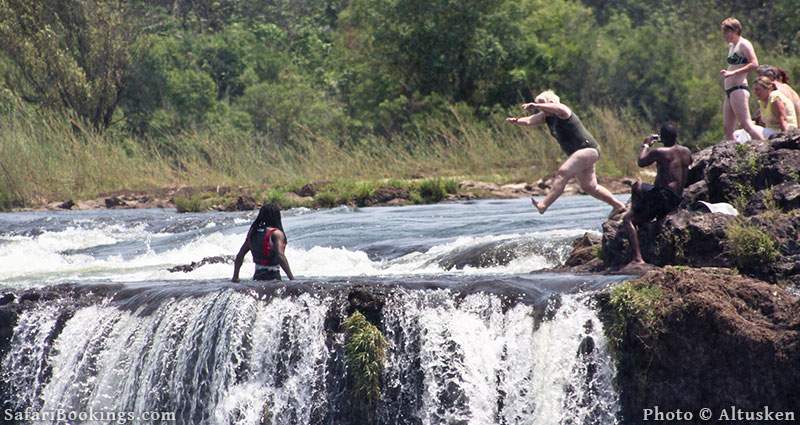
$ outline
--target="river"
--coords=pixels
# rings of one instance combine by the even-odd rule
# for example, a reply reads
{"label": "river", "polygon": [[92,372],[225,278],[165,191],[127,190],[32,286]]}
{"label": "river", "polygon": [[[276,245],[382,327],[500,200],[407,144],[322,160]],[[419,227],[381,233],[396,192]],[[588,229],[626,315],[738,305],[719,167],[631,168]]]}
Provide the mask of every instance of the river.
{"label": "river", "polygon": [[0,282],[5,304],[18,306],[8,328],[13,329],[0,366],[0,392],[5,410],[175,412],[177,423],[250,424],[359,424],[349,409],[343,358],[344,335],[338,327],[354,290],[371,292],[382,300],[379,324],[389,343],[381,379],[381,393],[370,422],[385,424],[615,424],[619,398],[613,387],[614,369],[602,327],[593,306],[592,294],[620,279],[606,276],[582,276],[539,272],[563,262],[575,237],[599,230],[609,208],[587,196],[562,197],[544,216],[535,213],[527,200],[488,200],[422,206],[285,210],[288,259],[298,280],[279,284],[248,281],[254,267],[248,255],[241,284],[230,284],[231,264],[206,264],[190,272],[169,272],[170,267],[237,252],[255,212],[179,214],[170,210],[125,210],[9,213],[0,215]]}

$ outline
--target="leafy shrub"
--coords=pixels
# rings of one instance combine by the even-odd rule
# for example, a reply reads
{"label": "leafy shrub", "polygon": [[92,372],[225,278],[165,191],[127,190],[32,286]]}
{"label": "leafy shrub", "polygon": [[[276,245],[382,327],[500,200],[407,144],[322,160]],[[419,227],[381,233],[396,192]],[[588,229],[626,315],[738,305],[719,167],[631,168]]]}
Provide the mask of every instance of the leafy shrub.
{"label": "leafy shrub", "polygon": [[744,270],[756,268],[760,266],[767,265],[775,261],[779,255],[777,244],[771,236],[756,226],[739,221],[735,221],[730,224],[726,230],[730,252],[740,270]]}
{"label": "leafy shrub", "polygon": [[337,195],[331,191],[327,191],[318,192],[314,197],[314,201],[316,205],[322,208],[331,208],[335,207],[339,205]]}
{"label": "leafy shrub", "polygon": [[194,212],[198,212],[206,210],[202,197],[198,195],[193,195],[189,197],[175,197],[174,202],[176,209],[178,213]]}
{"label": "leafy shrub", "polygon": [[360,312],[356,311],[345,320],[343,324],[346,332],[345,356],[348,373],[353,381],[351,389],[354,399],[368,406],[372,405],[380,398],[381,390],[381,375],[385,360],[385,351],[388,344],[384,336],[379,329],[369,322]]}
{"label": "leafy shrub", "polygon": [[429,203],[433,203],[438,202],[444,199],[447,193],[442,180],[438,178],[433,179],[426,179],[419,183],[418,188],[419,194],[423,201]]}

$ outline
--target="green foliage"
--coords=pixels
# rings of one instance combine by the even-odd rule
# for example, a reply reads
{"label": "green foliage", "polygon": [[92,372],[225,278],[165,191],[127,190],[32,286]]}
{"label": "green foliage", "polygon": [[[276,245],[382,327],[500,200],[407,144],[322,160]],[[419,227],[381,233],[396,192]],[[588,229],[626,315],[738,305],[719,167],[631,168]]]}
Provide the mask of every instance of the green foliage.
{"label": "green foliage", "polygon": [[381,376],[385,360],[385,352],[388,344],[384,336],[379,329],[369,322],[360,312],[356,311],[345,320],[343,325],[346,332],[345,355],[345,360],[349,375],[353,381],[351,389],[353,399],[361,402],[365,406],[371,406],[380,399],[381,391]]}
{"label": "green foliage", "polygon": [[457,193],[458,187],[458,183],[451,179],[432,178],[424,180],[418,183],[417,189],[420,197],[426,203],[432,203],[439,202],[445,198],[447,194]]}
{"label": "green foliage", "polygon": [[735,149],[737,156],[736,163],[734,167],[735,172],[750,178],[754,177],[759,172],[758,157],[751,146],[747,144],[736,144]]}
{"label": "green foliage", "polygon": [[728,248],[738,267],[741,271],[767,266],[776,260],[780,254],[777,244],[773,237],[756,226],[739,220],[731,222],[726,230],[726,234],[728,241]]}
{"label": "green foliage", "polygon": [[314,203],[320,207],[325,208],[331,208],[335,207],[339,205],[337,196],[334,192],[330,191],[322,191],[317,193],[314,197]]}
{"label": "green foliage", "polygon": [[197,212],[201,212],[206,210],[207,208],[206,204],[201,196],[196,194],[188,197],[175,197],[174,202],[176,209],[178,213]]}
{"label": "green foliage", "polygon": [[647,332],[653,334],[659,333],[661,329],[661,317],[658,309],[663,295],[662,291],[658,286],[647,284],[637,281],[627,281],[613,287],[611,291],[610,302],[612,309],[611,325],[607,332],[611,343],[616,346],[623,340],[631,323],[637,322]]}
{"label": "green foliage", "polygon": [[15,91],[19,96],[39,105],[50,107],[64,107],[99,130],[110,126],[124,81],[124,71],[130,56],[130,47],[134,33],[123,3],[98,0],[57,0],[29,1],[3,0],[0,4],[0,49],[15,66],[7,81],[7,88]]}

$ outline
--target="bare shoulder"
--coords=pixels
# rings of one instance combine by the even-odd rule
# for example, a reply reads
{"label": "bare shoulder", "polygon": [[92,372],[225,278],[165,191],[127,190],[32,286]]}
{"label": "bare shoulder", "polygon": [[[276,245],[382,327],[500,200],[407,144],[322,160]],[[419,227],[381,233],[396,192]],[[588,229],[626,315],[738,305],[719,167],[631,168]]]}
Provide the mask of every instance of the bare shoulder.
{"label": "bare shoulder", "polygon": [[751,52],[754,52],[754,48],[751,42],[748,40],[742,37],[741,39],[741,43],[740,43],[742,48]]}

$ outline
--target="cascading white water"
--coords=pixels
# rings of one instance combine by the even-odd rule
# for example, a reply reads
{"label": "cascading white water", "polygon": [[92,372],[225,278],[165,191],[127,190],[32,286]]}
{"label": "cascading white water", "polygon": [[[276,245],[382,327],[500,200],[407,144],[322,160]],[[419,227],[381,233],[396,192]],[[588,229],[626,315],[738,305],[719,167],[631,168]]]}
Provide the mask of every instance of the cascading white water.
{"label": "cascading white water", "polygon": [[[394,344],[386,374],[387,383],[384,418],[388,423],[412,423],[394,400],[402,400],[418,409],[417,415],[423,424],[553,424],[616,423],[617,397],[611,385],[614,373],[599,320],[586,303],[585,297],[567,295],[552,318],[536,326],[533,307],[519,303],[504,312],[500,297],[486,294],[472,294],[460,301],[445,291],[431,292],[402,292],[388,303],[384,310],[387,336]],[[596,343],[595,351],[586,356],[578,356],[578,349],[587,335]],[[423,392],[403,387],[414,380],[422,382]],[[590,321],[594,325],[587,331],[583,325]],[[587,368],[596,369],[595,373],[587,374]]]}
{"label": "cascading white water", "polygon": [[[136,309],[110,300],[77,309],[50,344],[47,340],[64,308],[53,305],[27,310],[20,315],[9,350],[2,364],[3,382],[15,408],[80,411],[174,411],[180,424],[293,424],[350,423],[351,418],[337,416],[335,394],[343,391],[341,377],[329,376],[342,367],[332,367],[333,354],[343,341],[342,333],[332,337],[326,317],[345,315],[332,295],[272,295],[224,290],[214,293],[141,301]],[[377,421],[384,424],[614,424],[618,401],[610,383],[614,374],[600,323],[583,295],[563,295],[544,321],[536,319],[544,313],[529,305],[504,300],[500,295],[485,293],[463,295],[447,290],[392,290],[382,311],[382,322],[389,344]],[[594,341],[594,350],[581,355],[578,350],[588,335]]]}
{"label": "cascading white water", "polygon": [[[49,357],[42,348],[49,347],[45,340],[53,325],[55,313],[47,308],[28,311],[20,317],[12,347],[3,364],[4,381],[12,384],[9,393],[16,398],[14,407],[28,406],[43,410],[130,412],[159,411],[176,413],[181,423],[256,424],[268,405],[276,424],[309,423],[310,413],[325,391],[323,378],[327,352],[322,326],[328,307],[327,300],[306,295],[261,301],[252,296],[227,291],[219,294],[167,300],[152,313],[144,315],[109,306],[91,306],[80,309],[69,319],[53,345]],[[44,362],[53,369],[47,382],[38,379]]]}

